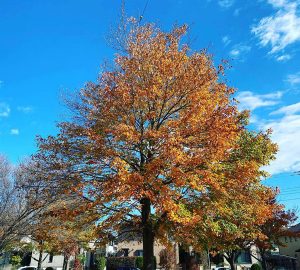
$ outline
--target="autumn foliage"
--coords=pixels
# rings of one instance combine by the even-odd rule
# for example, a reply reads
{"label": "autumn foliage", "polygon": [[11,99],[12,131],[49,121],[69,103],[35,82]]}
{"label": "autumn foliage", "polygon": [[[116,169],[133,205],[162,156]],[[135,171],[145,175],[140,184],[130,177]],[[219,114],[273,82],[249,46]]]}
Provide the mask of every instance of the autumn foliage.
{"label": "autumn foliage", "polygon": [[152,269],[153,244],[154,238],[168,241],[170,235],[179,241],[185,241],[201,248],[202,243],[210,244],[210,237],[226,237],[233,240],[245,234],[255,224],[262,224],[272,212],[267,202],[274,192],[260,183],[260,178],[266,174],[260,169],[275,157],[276,147],[269,139],[269,134],[251,132],[246,129],[248,113],[238,111],[237,104],[233,99],[234,90],[223,81],[224,66],[215,67],[211,56],[206,51],[194,52],[181,40],[187,31],[187,26],[176,27],[170,32],[163,32],[151,24],[141,25],[133,20],[130,24],[124,44],[124,52],[115,56],[115,67],[100,74],[98,82],[87,84],[69,104],[74,114],[70,121],[59,123],[59,135],[39,140],[39,151],[35,158],[42,168],[39,172],[56,186],[62,194],[75,194],[88,202],[81,211],[94,208],[93,216],[100,232],[117,230],[119,225],[129,220],[137,222],[143,233],[144,251],[144,269]]}

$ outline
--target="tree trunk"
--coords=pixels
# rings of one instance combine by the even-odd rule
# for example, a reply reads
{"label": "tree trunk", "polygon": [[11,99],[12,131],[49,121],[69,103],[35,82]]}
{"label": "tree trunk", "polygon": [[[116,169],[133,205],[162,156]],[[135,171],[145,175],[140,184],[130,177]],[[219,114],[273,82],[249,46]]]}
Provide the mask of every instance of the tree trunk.
{"label": "tree trunk", "polygon": [[143,270],[154,270],[154,235],[153,228],[150,217],[151,211],[151,203],[149,198],[144,198],[141,200],[142,210],[142,224],[143,246]]}
{"label": "tree trunk", "polygon": [[236,256],[235,255],[235,251],[231,251],[233,252],[230,252],[230,254],[224,255],[225,258],[230,265],[231,270],[236,270],[235,260]]}
{"label": "tree trunk", "polygon": [[202,250],[200,253],[200,257],[203,267],[204,270],[210,269],[210,267],[209,254],[207,250]]}
{"label": "tree trunk", "polygon": [[68,260],[68,255],[64,254],[64,257],[62,270],[67,270]]}
{"label": "tree trunk", "polygon": [[266,258],[264,250],[262,253],[261,251],[261,256],[262,268],[263,270],[267,270],[268,268],[266,262]]}
{"label": "tree trunk", "polygon": [[231,257],[228,262],[229,262],[231,270],[236,270],[236,266],[234,262],[234,259]]}
{"label": "tree trunk", "polygon": [[37,270],[41,270],[42,268],[42,261],[43,249],[42,247],[39,251],[39,256],[38,261]]}

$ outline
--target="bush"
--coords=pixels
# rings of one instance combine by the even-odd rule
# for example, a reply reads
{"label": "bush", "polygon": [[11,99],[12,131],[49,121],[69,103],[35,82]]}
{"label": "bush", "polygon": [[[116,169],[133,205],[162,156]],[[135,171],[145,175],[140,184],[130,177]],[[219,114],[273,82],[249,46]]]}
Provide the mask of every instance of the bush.
{"label": "bush", "polygon": [[105,257],[101,257],[103,256],[99,257],[96,259],[95,258],[95,262],[96,270],[104,270],[104,269],[106,265],[106,261]]}
{"label": "bush", "polygon": [[135,264],[136,267],[140,269],[144,268],[143,267],[143,257],[136,257]]}
{"label": "bush", "polygon": [[81,270],[82,268],[82,266],[80,260],[77,258],[75,258],[73,268],[75,270]]}
{"label": "bush", "polygon": [[[138,269],[143,269],[143,257],[139,256],[140,257],[136,257],[135,263],[135,267],[140,268]],[[154,269],[156,269],[157,264],[155,255],[153,258],[153,261]]]}
{"label": "bush", "polygon": [[18,255],[13,255],[15,256],[11,256],[10,260],[10,264],[14,265],[12,266],[16,266],[20,265],[20,264],[22,260],[22,258]]}
{"label": "bush", "polygon": [[46,269],[44,270],[54,270],[53,267],[46,267]]}
{"label": "bush", "polygon": [[86,260],[85,254],[79,254],[77,257],[81,264],[82,265],[84,265]]}
{"label": "bush", "polygon": [[250,269],[253,270],[261,270],[261,269],[260,265],[255,263],[254,265],[253,263]]}
{"label": "bush", "polygon": [[106,267],[107,265],[107,270],[115,270],[119,267],[124,267],[122,266],[129,267],[135,267],[135,263],[136,257],[108,257],[107,260]]}

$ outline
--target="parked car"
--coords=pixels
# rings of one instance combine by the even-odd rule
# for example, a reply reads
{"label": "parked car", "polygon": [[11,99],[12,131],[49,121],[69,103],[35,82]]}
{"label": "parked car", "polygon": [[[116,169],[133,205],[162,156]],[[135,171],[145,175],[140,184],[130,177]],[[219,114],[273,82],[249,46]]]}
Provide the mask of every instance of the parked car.
{"label": "parked car", "polygon": [[230,268],[226,267],[217,267],[215,268],[211,269],[213,270],[232,270]]}
{"label": "parked car", "polygon": [[124,266],[126,267],[118,267],[117,270],[141,270],[139,268],[133,267],[128,267]]}
{"label": "parked car", "polygon": [[18,270],[37,270],[37,267],[33,266],[24,266],[17,269]]}

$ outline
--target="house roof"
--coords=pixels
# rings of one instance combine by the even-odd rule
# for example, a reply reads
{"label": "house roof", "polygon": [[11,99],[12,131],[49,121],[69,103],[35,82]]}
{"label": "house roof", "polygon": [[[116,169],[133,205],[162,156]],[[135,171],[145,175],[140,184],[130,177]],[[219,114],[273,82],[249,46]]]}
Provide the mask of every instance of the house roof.
{"label": "house roof", "polygon": [[300,223],[299,223],[295,225],[290,227],[289,230],[289,231],[294,232],[300,232]]}

